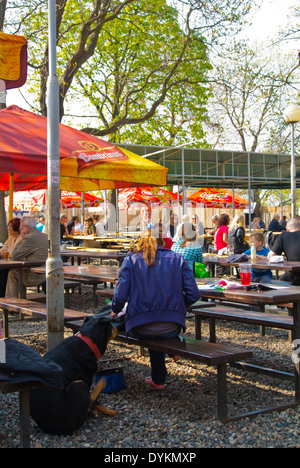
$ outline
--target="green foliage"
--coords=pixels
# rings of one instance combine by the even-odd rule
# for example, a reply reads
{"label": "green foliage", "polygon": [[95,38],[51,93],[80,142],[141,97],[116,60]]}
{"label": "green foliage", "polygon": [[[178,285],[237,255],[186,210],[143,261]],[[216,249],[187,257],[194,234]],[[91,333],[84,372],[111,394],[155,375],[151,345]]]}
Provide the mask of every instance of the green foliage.
{"label": "green foliage", "polygon": [[101,129],[110,128],[114,122],[121,122],[117,132],[115,127],[114,140],[153,144],[171,144],[189,140],[198,143],[203,142],[204,133],[200,122],[204,119],[208,91],[205,83],[207,71],[210,67],[206,54],[206,45],[202,38],[194,34],[188,37],[183,32],[178,23],[178,12],[167,4],[165,0],[140,0],[127,7],[113,23],[107,23],[102,31],[98,46],[92,59],[81,70],[77,77],[80,88],[76,93],[83,93],[99,115],[93,126]]}

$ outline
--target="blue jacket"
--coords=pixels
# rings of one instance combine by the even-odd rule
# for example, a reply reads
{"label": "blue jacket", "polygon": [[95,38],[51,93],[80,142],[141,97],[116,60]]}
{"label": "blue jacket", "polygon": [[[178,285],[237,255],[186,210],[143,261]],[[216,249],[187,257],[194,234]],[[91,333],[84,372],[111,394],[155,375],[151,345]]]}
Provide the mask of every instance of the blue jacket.
{"label": "blue jacket", "polygon": [[112,304],[112,310],[116,313],[120,312],[128,300],[128,304],[125,319],[126,332],[137,326],[153,322],[165,321],[169,321],[177,323],[185,329],[185,321],[186,307],[191,305],[199,299],[200,293],[194,278],[192,271],[183,257],[179,254],[168,249],[164,249],[158,246],[155,263],[151,268],[145,263],[142,253],[128,255],[124,260],[119,275],[118,283],[116,287]]}

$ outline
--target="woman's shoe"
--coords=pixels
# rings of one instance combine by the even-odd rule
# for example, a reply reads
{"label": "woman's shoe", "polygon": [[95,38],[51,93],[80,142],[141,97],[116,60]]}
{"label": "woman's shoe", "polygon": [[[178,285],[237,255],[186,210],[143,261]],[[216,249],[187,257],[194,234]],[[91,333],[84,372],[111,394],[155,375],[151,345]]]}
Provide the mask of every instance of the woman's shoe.
{"label": "woman's shoe", "polygon": [[180,359],[180,356],[176,355],[174,356],[173,357],[173,361],[176,362]]}
{"label": "woman's shoe", "polygon": [[146,384],[147,384],[152,387],[158,389],[164,389],[165,387],[165,385],[159,385],[154,383],[151,377],[149,377],[145,379]]}

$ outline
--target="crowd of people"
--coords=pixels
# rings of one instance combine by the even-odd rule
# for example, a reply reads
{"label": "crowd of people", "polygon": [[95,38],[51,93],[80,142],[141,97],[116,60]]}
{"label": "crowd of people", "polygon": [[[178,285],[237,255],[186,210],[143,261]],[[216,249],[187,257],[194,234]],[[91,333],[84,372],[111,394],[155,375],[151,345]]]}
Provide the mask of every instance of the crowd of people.
{"label": "crowd of people", "polygon": [[[204,232],[204,226],[195,214],[191,220],[187,215],[183,216],[180,223],[176,215],[172,215],[169,223],[165,226],[160,222],[141,233],[135,252],[127,254],[122,264],[112,303],[113,318],[126,307],[125,329],[127,333],[137,337],[148,338],[173,338],[178,336],[185,327],[185,317],[186,307],[196,302],[200,296],[193,270],[195,262],[203,263],[203,255],[201,237]],[[9,237],[0,250],[1,258],[7,253],[12,260],[46,261],[48,254],[48,237],[45,231],[45,219],[41,216],[38,221],[29,216],[9,220],[8,227]],[[220,253],[226,250],[251,256],[250,246],[245,240],[245,230],[241,217],[237,216],[231,223],[228,214],[221,214],[212,218],[212,226],[208,231],[214,235],[214,247],[216,252]],[[250,241],[255,247],[258,257],[270,258],[275,255],[285,255],[287,260],[300,261],[300,251],[298,247],[300,240],[300,226],[299,219],[289,219],[284,227],[281,223],[282,232],[270,249],[264,246],[264,237],[262,232],[253,232],[250,236]],[[61,240],[75,233],[86,233],[88,236],[104,232],[104,226],[98,218],[86,218],[84,227],[75,215],[69,222],[65,214],[60,216]],[[164,388],[167,373],[164,354],[150,349],[151,376],[146,379],[147,384],[155,388]],[[19,271],[13,268],[9,270],[1,270],[0,284],[2,296],[17,297],[19,292]],[[23,286],[36,286],[45,282],[45,275],[32,272],[29,267],[23,270]],[[269,283],[272,279],[272,271],[252,268],[251,281]],[[300,286],[300,276],[286,273],[281,279]],[[275,215],[268,229],[278,229],[279,219]]]}

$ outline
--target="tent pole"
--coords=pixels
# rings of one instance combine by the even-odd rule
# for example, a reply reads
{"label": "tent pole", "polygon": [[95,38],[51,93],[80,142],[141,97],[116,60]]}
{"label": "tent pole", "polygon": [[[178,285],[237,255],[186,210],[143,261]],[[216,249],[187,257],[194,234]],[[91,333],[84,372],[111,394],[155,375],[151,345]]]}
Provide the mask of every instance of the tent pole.
{"label": "tent pole", "polygon": [[182,193],[183,211],[183,215],[186,214],[186,207],[187,209],[186,202],[187,204],[186,195],[185,178],[185,162],[184,149],[182,149]]}
{"label": "tent pole", "polygon": [[49,247],[48,258],[46,264],[47,309],[48,349],[49,351],[62,341],[64,337],[64,283],[63,266],[60,251],[60,168],[59,141],[59,89],[58,78],[56,72],[56,0],[48,0],[48,25],[49,47],[49,73],[47,86],[48,90],[47,109],[48,113],[47,124],[47,150],[48,154],[47,161],[48,201],[48,229]]}
{"label": "tent pole", "polygon": [[9,219],[10,221],[13,217],[13,204],[14,186],[14,174],[12,173],[10,173],[9,180]]}
{"label": "tent pole", "polygon": [[84,226],[85,213],[84,200],[84,192],[81,192],[81,222]]}

